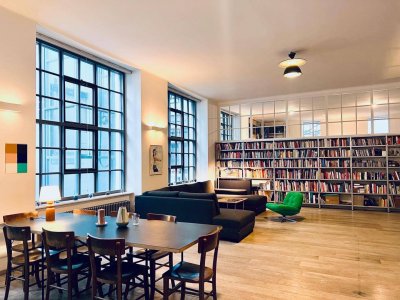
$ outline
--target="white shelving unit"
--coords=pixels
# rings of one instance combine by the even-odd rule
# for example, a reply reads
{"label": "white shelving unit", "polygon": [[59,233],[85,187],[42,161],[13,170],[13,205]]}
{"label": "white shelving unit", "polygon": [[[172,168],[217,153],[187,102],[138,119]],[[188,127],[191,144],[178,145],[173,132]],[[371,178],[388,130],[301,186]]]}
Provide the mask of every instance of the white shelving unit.
{"label": "white shelving unit", "polygon": [[[400,135],[385,135],[347,136],[306,138],[296,139],[278,139],[233,141],[216,143],[216,173],[217,181],[222,178],[246,178],[261,181],[270,181],[273,188],[275,201],[281,201],[287,191],[299,191],[305,193],[305,206],[321,207],[335,207],[349,209],[370,209],[388,211],[399,211],[400,191]],[[330,204],[325,198],[336,193],[341,201],[336,204]]]}

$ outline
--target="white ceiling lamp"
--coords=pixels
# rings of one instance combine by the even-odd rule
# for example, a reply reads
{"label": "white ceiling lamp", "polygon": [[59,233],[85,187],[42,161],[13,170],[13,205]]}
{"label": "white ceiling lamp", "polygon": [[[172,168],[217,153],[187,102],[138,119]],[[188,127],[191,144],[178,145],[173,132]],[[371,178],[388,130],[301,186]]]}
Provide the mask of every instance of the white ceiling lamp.
{"label": "white ceiling lamp", "polygon": [[285,60],[280,63],[279,67],[286,69],[284,71],[284,77],[289,78],[294,78],[298,77],[302,75],[302,70],[301,72],[300,66],[304,65],[306,62],[306,60],[299,58],[295,58],[296,53],[294,52],[290,52],[288,56],[289,56],[290,59]]}

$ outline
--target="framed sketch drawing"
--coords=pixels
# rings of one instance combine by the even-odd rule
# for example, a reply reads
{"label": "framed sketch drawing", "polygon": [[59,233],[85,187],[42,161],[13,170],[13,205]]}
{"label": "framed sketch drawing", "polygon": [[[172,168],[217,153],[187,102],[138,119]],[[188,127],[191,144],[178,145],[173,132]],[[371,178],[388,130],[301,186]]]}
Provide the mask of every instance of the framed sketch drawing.
{"label": "framed sketch drawing", "polygon": [[149,154],[150,158],[150,175],[160,175],[162,174],[163,156],[162,146],[160,145],[151,145]]}

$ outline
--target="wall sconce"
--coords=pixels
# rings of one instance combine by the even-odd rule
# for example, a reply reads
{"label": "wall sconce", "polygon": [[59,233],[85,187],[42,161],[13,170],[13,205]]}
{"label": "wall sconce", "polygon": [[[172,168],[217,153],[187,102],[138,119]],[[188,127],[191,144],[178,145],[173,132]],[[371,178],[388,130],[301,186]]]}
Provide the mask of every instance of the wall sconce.
{"label": "wall sconce", "polygon": [[19,112],[20,110],[20,105],[18,104],[11,103],[0,100],[0,111],[4,111]]}
{"label": "wall sconce", "polygon": [[150,130],[159,131],[161,131],[165,128],[163,127],[153,125],[149,125],[148,128]]}

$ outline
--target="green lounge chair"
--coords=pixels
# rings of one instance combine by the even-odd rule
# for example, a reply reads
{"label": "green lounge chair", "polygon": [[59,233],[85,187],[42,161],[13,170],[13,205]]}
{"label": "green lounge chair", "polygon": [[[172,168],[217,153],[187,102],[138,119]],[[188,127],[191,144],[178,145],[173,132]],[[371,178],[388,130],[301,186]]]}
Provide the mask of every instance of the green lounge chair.
{"label": "green lounge chair", "polygon": [[284,203],[267,203],[266,206],[269,209],[281,215],[282,216],[278,219],[282,222],[288,221],[292,222],[296,222],[295,220],[287,218],[287,216],[291,216],[295,215],[299,213],[301,209],[303,200],[303,194],[299,192],[288,192],[283,202]]}

